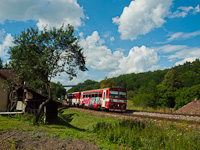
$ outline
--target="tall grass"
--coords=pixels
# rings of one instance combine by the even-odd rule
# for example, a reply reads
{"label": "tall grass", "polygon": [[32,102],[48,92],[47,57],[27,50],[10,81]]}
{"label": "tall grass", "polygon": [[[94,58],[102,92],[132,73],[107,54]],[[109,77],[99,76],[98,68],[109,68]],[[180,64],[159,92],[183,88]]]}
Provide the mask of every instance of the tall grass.
{"label": "tall grass", "polygon": [[200,149],[200,130],[196,129],[188,128],[186,123],[182,123],[181,125],[174,125],[166,121],[167,122],[162,123],[163,121],[155,123],[150,121],[142,122],[117,120],[113,118],[107,118],[98,116],[94,116],[87,114],[75,111],[75,110],[66,109],[60,111],[58,120],[53,124],[43,124],[41,119],[41,123],[33,127],[32,122],[34,116],[27,114],[20,116],[6,117],[0,116],[0,131],[15,130],[31,131],[36,136],[41,131],[46,131],[41,133],[60,138],[65,139],[69,137],[77,138],[82,140],[86,140],[91,142],[95,142],[100,148],[105,149],[116,149],[130,147],[133,149],[152,150],[158,150],[162,149],[177,150],[181,149],[196,150]]}
{"label": "tall grass", "polygon": [[158,112],[167,113],[171,113],[175,111],[175,109],[173,109],[166,107],[158,107],[154,108],[152,107],[148,107],[134,106],[134,105],[131,100],[128,100],[127,103],[127,109],[131,110],[146,111]]}
{"label": "tall grass", "polygon": [[133,149],[146,149],[151,150],[170,149],[174,150],[181,149],[195,150],[200,149],[200,132],[190,129],[179,129],[178,127],[174,126],[170,126],[166,127],[157,125],[151,122],[140,122],[126,121],[122,121],[120,122],[116,122],[112,124],[110,123],[100,122],[102,123],[97,123],[94,127],[93,132],[97,133],[99,138],[100,138],[105,141],[109,141],[111,143],[117,144],[130,147]]}

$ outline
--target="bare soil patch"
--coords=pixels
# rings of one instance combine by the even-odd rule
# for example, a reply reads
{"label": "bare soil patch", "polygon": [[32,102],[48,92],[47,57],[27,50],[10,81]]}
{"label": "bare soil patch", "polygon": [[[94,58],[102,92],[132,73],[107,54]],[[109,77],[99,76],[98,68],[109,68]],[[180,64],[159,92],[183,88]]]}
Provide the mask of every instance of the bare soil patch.
{"label": "bare soil patch", "polygon": [[68,138],[64,140],[56,137],[48,136],[47,137],[47,132],[36,131],[33,135],[33,132],[29,131],[19,131],[15,130],[13,131],[0,131],[0,150],[8,150],[12,148],[13,149],[18,149],[23,150],[27,149],[36,150],[70,150],[89,150],[87,149],[95,150],[99,150],[100,148],[94,143],[90,143],[90,142],[78,139],[74,139],[69,137]]}

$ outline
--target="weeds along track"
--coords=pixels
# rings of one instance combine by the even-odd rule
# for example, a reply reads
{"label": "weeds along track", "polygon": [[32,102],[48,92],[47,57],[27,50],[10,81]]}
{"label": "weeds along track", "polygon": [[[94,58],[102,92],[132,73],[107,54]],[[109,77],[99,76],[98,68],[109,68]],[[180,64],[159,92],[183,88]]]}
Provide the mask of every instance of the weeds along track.
{"label": "weeds along track", "polygon": [[132,120],[140,121],[145,120],[152,120],[154,121],[163,120],[175,122],[183,122],[191,124],[200,124],[200,115],[190,115],[182,114],[164,113],[152,112],[142,111],[128,110],[125,112],[124,113],[118,112],[103,111],[97,110],[87,109],[75,107],[68,107],[68,109],[72,109],[81,112],[88,113],[92,115],[108,117],[113,117],[117,119]]}

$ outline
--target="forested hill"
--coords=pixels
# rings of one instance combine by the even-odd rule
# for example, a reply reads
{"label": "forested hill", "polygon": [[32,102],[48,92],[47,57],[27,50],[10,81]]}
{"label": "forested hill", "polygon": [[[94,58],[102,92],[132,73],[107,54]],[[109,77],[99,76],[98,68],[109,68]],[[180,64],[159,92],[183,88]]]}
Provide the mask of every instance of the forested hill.
{"label": "forested hill", "polygon": [[[195,98],[200,99],[200,60],[198,59],[193,62],[186,62],[185,64],[173,67],[169,69],[162,70],[158,70],[153,72],[149,71],[150,72],[139,73],[135,74],[135,73],[121,75],[110,79],[106,79],[99,82],[88,80],[81,84],[94,84],[88,87],[83,87],[82,90],[94,89],[106,87],[110,87],[119,86],[128,90],[128,99],[132,100],[135,105],[139,105],[145,107],[155,107],[159,106],[175,108],[177,109],[190,102],[194,100]],[[79,89],[74,87],[67,92],[79,91]]]}

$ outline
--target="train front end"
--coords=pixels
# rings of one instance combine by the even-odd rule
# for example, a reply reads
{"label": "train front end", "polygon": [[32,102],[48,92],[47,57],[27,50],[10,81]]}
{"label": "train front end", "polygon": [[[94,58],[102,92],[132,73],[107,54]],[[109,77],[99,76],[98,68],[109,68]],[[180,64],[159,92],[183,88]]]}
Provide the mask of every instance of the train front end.
{"label": "train front end", "polygon": [[113,111],[124,112],[126,111],[127,99],[127,93],[125,89],[115,88],[110,88],[108,92],[108,99],[107,103],[108,102],[106,107],[107,107],[108,110]]}

